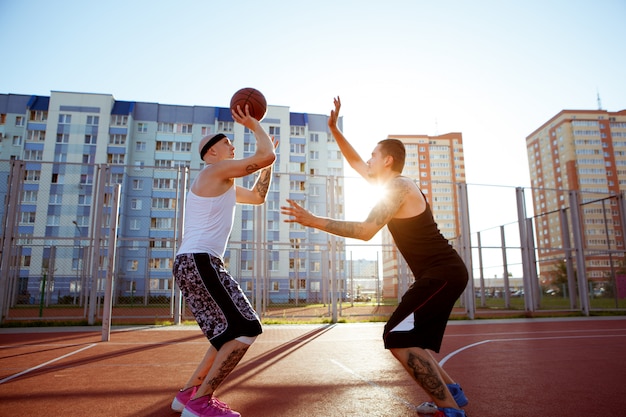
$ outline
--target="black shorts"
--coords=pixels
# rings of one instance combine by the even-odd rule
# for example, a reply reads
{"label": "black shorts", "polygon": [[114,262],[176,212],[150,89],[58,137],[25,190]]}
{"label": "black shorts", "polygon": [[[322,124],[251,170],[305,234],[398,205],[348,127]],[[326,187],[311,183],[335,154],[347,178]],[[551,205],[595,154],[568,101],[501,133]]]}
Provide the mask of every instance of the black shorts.
{"label": "black shorts", "polygon": [[403,296],[400,303],[385,326],[383,337],[385,349],[416,347],[439,352],[449,316],[456,301],[466,288],[468,277],[467,267],[461,263],[429,269],[414,282]]}
{"label": "black shorts", "polygon": [[262,329],[259,317],[252,307],[236,280],[226,270],[221,259],[207,253],[197,253],[193,254],[180,254],[176,256],[173,268],[173,275],[203,333],[218,350],[227,342],[242,336],[255,337],[262,333]]}

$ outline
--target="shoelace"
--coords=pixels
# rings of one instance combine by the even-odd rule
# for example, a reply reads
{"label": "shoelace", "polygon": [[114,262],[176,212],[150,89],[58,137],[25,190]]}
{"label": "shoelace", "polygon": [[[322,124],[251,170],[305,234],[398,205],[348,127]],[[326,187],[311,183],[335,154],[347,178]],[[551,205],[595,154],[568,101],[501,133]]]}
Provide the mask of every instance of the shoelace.
{"label": "shoelace", "polygon": [[214,404],[214,407],[218,408],[225,411],[230,411],[230,407],[225,403],[221,401],[215,397],[212,397],[210,401],[211,402]]}

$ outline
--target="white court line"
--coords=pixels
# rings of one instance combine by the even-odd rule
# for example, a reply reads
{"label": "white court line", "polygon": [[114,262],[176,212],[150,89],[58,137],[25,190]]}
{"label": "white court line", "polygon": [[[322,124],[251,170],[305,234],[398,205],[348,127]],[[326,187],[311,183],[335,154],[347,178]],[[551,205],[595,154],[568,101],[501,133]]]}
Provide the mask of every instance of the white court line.
{"label": "white court line", "polygon": [[11,380],[18,377],[38,369],[47,365],[68,357],[85,350],[93,347],[98,345],[94,343],[75,351],[61,356],[44,363],[28,369],[0,380],[0,385]]}
{"label": "white court line", "polygon": [[404,404],[406,406],[412,410],[415,410],[416,408],[413,404],[396,395],[392,393],[388,390],[372,381],[369,380],[354,371],[336,360],[332,359],[329,360],[349,373],[355,376],[365,382],[369,385],[380,390],[385,392],[389,396]]}
{"label": "white court line", "polygon": [[[626,335],[590,335],[586,336],[565,336],[543,337],[513,338],[493,339],[489,339],[467,345],[456,350],[447,355],[440,361],[440,365],[443,367],[446,362],[453,357],[463,351],[483,344],[495,342],[525,341],[538,340],[580,339],[585,338],[617,337],[626,337]],[[343,364],[336,360],[330,358],[330,361],[373,387],[385,392],[389,396],[395,399],[414,411],[415,409],[415,405],[392,393],[388,390],[372,381],[367,379]]]}
{"label": "white court line", "polygon": [[589,335],[587,336],[565,336],[543,337],[515,338],[491,339],[486,340],[468,345],[460,348],[452,352],[444,357],[439,363],[442,368],[446,362],[454,356],[461,352],[465,350],[482,344],[494,342],[513,341],[520,341],[543,340],[548,340],[571,339],[595,338],[608,337],[626,337],[626,335]]}

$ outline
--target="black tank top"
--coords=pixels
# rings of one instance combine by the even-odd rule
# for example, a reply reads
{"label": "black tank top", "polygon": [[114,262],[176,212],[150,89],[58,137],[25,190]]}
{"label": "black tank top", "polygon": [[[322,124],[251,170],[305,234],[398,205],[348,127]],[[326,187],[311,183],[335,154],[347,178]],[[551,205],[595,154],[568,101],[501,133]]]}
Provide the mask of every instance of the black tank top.
{"label": "black tank top", "polygon": [[414,217],[401,219],[395,218],[388,222],[388,229],[393,237],[396,245],[408,264],[416,278],[420,277],[425,270],[439,266],[448,265],[452,263],[464,265],[458,254],[441,233],[434,219],[429,205],[426,200],[426,208],[424,212]]}

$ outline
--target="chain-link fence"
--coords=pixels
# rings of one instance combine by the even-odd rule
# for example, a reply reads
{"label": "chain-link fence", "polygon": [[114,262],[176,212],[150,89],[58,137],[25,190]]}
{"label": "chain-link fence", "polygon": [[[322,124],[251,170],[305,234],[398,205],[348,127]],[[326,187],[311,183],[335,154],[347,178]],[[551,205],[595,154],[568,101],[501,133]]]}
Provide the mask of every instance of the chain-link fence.
{"label": "chain-link fence", "polygon": [[[104,164],[0,161],[0,195],[5,203],[2,207],[2,251],[0,277],[2,321],[59,320],[95,322],[105,318],[107,283],[111,284],[112,319],[127,322],[181,321],[191,318],[172,279],[171,268],[180,237],[186,192],[195,173],[184,166],[169,168]],[[502,186],[432,183],[427,188],[433,191],[428,197],[442,232],[460,252],[472,273],[472,283],[458,304],[469,318],[483,309],[583,311],[624,308],[623,195],[592,195],[569,191],[543,191],[544,198],[557,201],[563,208],[531,214],[536,190]],[[411,282],[410,272],[386,234],[371,242],[355,242],[283,222],[279,210],[286,198],[295,199],[317,214],[345,218],[351,201],[359,201],[361,211],[349,220],[359,220],[374,201],[361,179],[276,172],[274,176],[267,203],[261,206],[238,206],[233,231],[225,257],[225,264],[238,281],[264,320],[300,317],[328,318],[388,315]],[[455,197],[441,198],[435,190],[447,187]],[[245,187],[253,183],[254,175],[237,181]]]}

